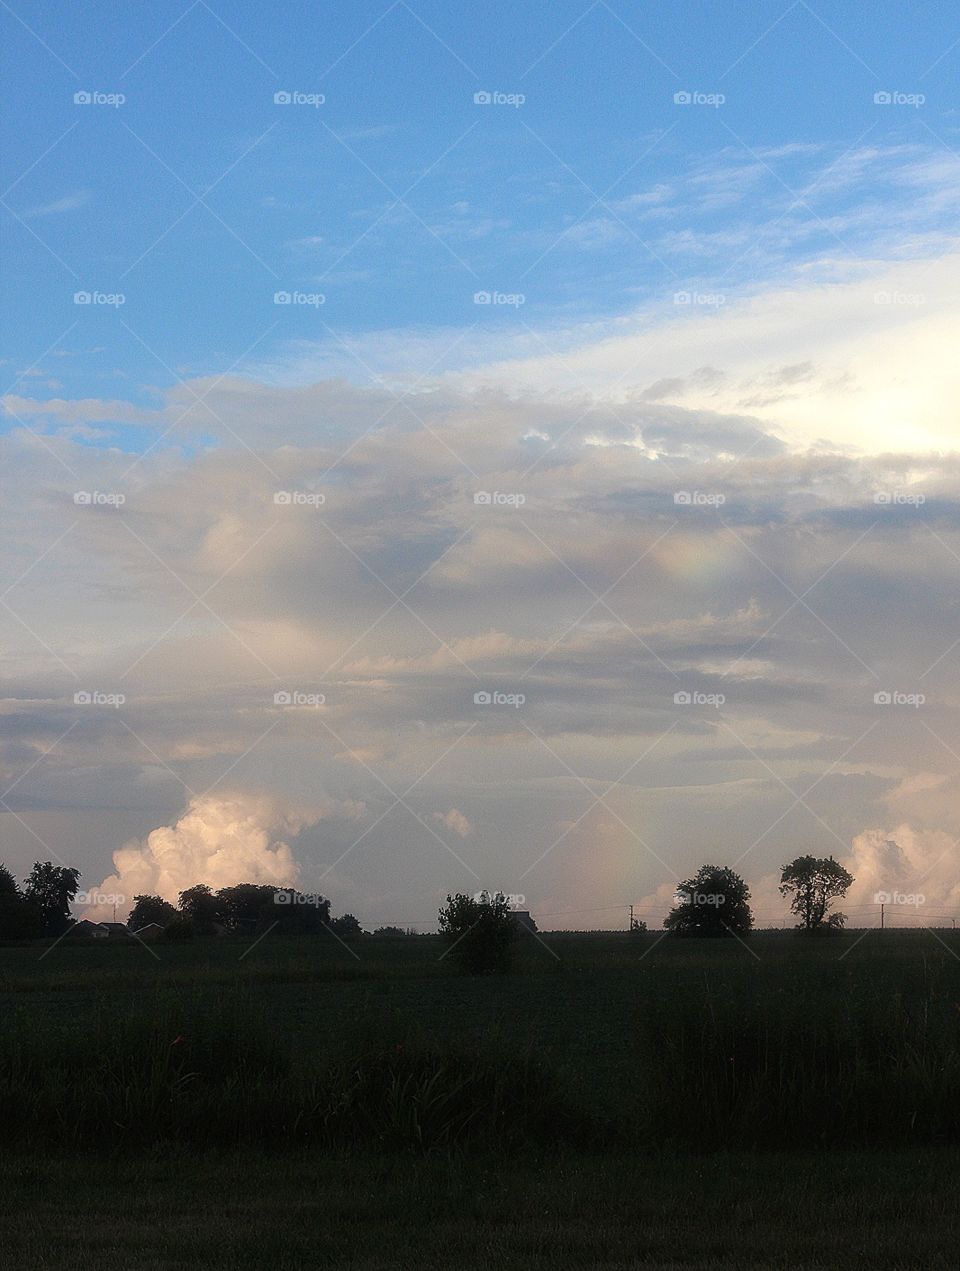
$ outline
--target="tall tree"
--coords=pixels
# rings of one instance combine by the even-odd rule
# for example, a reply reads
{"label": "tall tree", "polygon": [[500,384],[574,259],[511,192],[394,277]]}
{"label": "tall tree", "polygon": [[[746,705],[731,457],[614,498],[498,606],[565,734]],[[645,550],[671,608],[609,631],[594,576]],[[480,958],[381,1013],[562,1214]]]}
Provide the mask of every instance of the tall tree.
{"label": "tall tree", "polygon": [[198,934],[211,934],[215,925],[224,921],[223,905],[218,896],[213,894],[209,886],[201,883],[179,893],[179,912],[190,921],[194,931]]}
{"label": "tall tree", "polygon": [[78,890],[80,871],[74,868],[54,865],[50,862],[36,862],[24,885],[24,897],[38,910],[41,936],[58,936],[67,930],[71,922],[70,905]]}
{"label": "tall tree", "polygon": [[782,896],[790,896],[790,909],[799,919],[798,927],[805,932],[815,932],[822,929],[843,927],[844,915],[838,913],[827,915],[833,901],[844,896],[855,879],[834,857],[820,858],[807,855],[797,858],[783,868],[779,890]]}
{"label": "tall tree", "polygon": [[664,927],[675,934],[694,936],[744,936],[752,929],[753,917],[749,903],[750,891],[744,879],[729,867],[703,865],[695,876],[680,883],[677,889],[677,904],[664,921]]}
{"label": "tall tree", "polygon": [[39,912],[23,895],[13,875],[4,865],[0,862],[0,939],[10,939],[15,940],[32,938],[39,934],[40,926]]}
{"label": "tall tree", "polygon": [[136,895],[134,899],[134,905],[128,920],[128,927],[135,932],[143,927],[155,923],[165,928],[177,918],[177,912],[173,905],[158,895]]}

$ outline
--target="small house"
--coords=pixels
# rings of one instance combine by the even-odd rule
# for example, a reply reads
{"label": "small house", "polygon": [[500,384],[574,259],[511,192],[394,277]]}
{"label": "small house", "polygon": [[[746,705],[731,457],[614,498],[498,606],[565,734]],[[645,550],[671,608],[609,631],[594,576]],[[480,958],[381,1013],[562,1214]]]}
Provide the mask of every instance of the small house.
{"label": "small house", "polygon": [[108,933],[101,924],[97,924],[85,919],[81,919],[73,924],[69,929],[68,935],[71,937],[86,937],[100,939],[104,939],[108,938]]}
{"label": "small house", "polygon": [[106,934],[110,938],[124,938],[129,937],[130,932],[126,924],[117,922],[103,922],[98,925]]}

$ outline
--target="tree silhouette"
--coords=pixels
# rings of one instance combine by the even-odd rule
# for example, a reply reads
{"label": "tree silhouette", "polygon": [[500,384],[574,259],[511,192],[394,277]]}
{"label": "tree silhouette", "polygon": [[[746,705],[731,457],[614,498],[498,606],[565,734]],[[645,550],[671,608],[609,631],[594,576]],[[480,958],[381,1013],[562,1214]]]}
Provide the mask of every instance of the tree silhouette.
{"label": "tree silhouette", "polygon": [[134,899],[134,905],[129,917],[127,924],[131,931],[135,932],[150,924],[157,924],[165,928],[177,918],[177,912],[173,905],[158,895],[136,895]]}
{"label": "tree silhouette", "polygon": [[71,922],[70,905],[78,890],[80,871],[74,868],[54,865],[50,862],[36,862],[24,885],[24,898],[35,907],[39,915],[40,934],[44,936],[58,936],[67,930]]}
{"label": "tree silhouette", "polygon": [[674,934],[692,936],[742,936],[749,932],[753,924],[753,917],[749,903],[750,891],[744,879],[727,866],[703,865],[693,878],[681,882],[677,889],[677,904],[664,921],[664,927]]}
{"label": "tree silhouette", "polygon": [[790,897],[790,909],[799,919],[798,927],[805,932],[842,928],[845,918],[839,913],[827,915],[833,900],[844,895],[855,879],[834,857],[820,858],[807,855],[797,858],[783,868],[779,890],[781,895]]}
{"label": "tree silhouette", "polygon": [[447,896],[447,903],[439,912],[440,929],[448,944],[448,952],[464,972],[472,974],[503,973],[508,969],[512,958],[514,944],[520,934],[520,928],[510,911],[506,899],[500,894],[481,893],[481,898],[474,898],[461,894]]}

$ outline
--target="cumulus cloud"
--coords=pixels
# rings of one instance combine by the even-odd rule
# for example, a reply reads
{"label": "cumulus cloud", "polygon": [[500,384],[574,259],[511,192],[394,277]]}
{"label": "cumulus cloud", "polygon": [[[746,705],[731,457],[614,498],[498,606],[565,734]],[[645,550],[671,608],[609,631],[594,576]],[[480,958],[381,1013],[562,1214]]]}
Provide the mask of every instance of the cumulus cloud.
{"label": "cumulus cloud", "polygon": [[473,827],[468,818],[456,808],[452,808],[445,813],[438,811],[433,813],[433,821],[463,838],[467,837],[472,831]]}
{"label": "cumulus cloud", "polygon": [[157,827],[141,841],[132,841],[113,852],[114,873],[103,880],[97,892],[124,895],[126,908],[130,907],[136,894],[157,894],[175,904],[180,892],[200,882],[208,884],[213,890],[243,882],[289,886],[297,884],[301,871],[289,845],[280,836],[296,837],[304,827],[317,819],[316,814],[290,812],[268,797],[235,793],[197,796],[173,825]]}

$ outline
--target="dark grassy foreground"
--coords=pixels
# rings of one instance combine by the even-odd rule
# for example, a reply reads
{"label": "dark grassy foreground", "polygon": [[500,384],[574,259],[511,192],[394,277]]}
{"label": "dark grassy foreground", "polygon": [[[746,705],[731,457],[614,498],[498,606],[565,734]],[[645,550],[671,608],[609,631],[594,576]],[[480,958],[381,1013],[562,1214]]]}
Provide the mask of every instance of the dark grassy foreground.
{"label": "dark grassy foreground", "polygon": [[527,1268],[531,1271],[564,1271],[575,1268],[655,1268],[659,1271],[860,1271],[864,1269],[955,1271],[960,1237],[957,1197],[958,1154],[945,1150],[924,1152],[676,1156],[641,1150],[629,1157],[583,1156],[503,1161],[490,1156],[414,1159],[368,1154],[329,1158],[323,1155],[239,1153],[196,1156],[5,1160],[0,1169],[0,1248],[5,1266],[103,1271],[170,1271],[189,1268],[345,1268],[355,1271]]}
{"label": "dark grassy foreground", "polygon": [[960,1151],[960,935],[891,931],[809,942],[789,935],[759,935],[750,943],[563,936],[528,942],[516,974],[491,980],[458,978],[435,938],[360,941],[352,954],[332,940],[218,941],[145,949],[135,944],[0,948],[0,1247],[15,1252],[11,1265],[44,1267],[463,1266],[631,1266],[703,1268],[955,1267]]}

